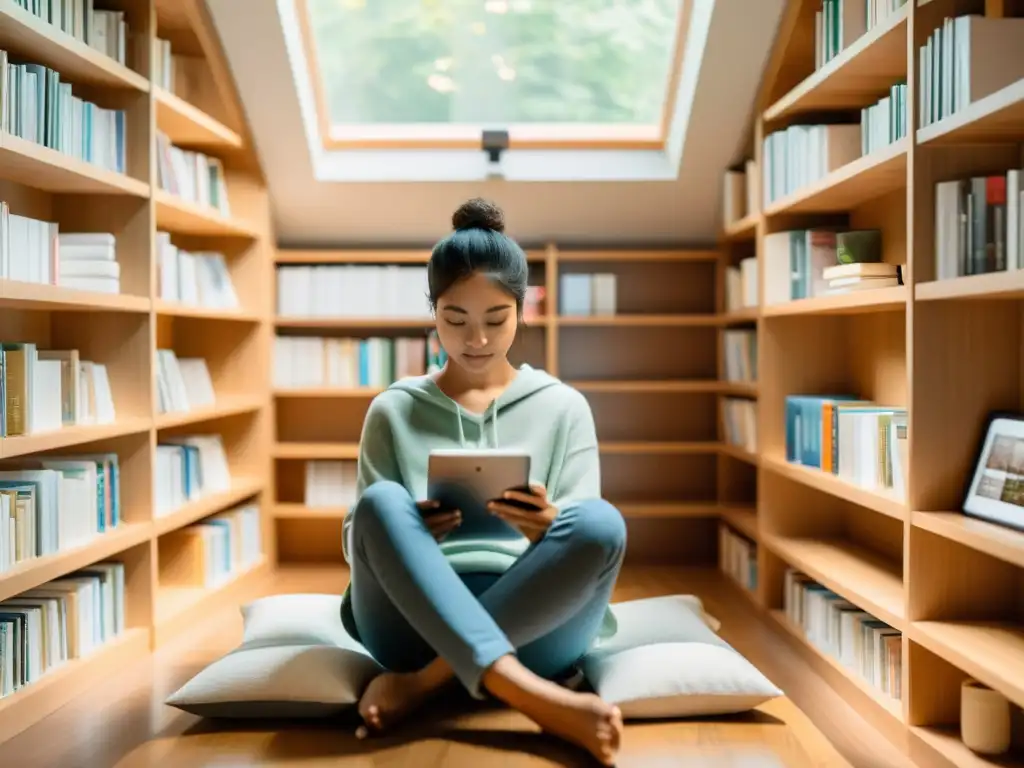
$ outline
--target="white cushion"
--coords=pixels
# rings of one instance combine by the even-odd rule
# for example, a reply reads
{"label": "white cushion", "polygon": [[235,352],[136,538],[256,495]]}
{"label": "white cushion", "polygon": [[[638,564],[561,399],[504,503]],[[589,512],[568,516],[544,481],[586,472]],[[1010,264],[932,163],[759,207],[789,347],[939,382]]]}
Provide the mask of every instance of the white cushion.
{"label": "white cushion", "polygon": [[588,681],[605,701],[619,706],[624,719],[675,718],[732,714],[747,711],[782,694],[775,686],[749,662],[728,646],[698,642],[670,642],[640,646],[610,655],[589,657],[584,660],[583,671]]}
{"label": "white cushion", "polygon": [[[244,632],[242,644],[198,673],[165,701],[168,705],[205,717],[224,718],[333,716],[357,704],[364,688],[383,668],[345,631],[340,618],[341,597],[315,594],[267,596],[243,607]],[[584,675],[599,696],[621,707],[624,717],[632,719],[713,715],[746,711],[782,693],[716,633],[717,622],[706,614],[700,599],[690,595],[673,595],[624,602],[612,605],[618,627],[613,635],[598,642],[580,662]]]}
{"label": "white cushion", "polygon": [[242,607],[244,630],[242,644],[201,671],[165,701],[169,705],[202,717],[219,718],[278,718],[334,716],[356,705],[366,686],[382,669],[369,653],[344,630],[339,615],[341,598],[337,596],[296,594],[262,598]]}
{"label": "white cushion", "polygon": [[689,595],[669,595],[614,604],[612,608],[619,628],[614,635],[597,644],[582,660],[583,673],[596,692],[605,700],[619,706],[625,719],[671,718],[732,714],[747,711],[783,693],[714,631],[719,622],[707,615],[699,598]]}

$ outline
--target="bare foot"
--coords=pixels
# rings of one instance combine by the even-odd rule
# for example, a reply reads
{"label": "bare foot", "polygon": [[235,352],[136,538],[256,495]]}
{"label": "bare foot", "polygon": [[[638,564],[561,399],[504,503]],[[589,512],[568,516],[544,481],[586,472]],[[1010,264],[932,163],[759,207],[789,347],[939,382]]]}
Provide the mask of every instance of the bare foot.
{"label": "bare foot", "polygon": [[432,691],[424,685],[419,673],[401,673],[385,672],[373,679],[364,692],[359,702],[358,711],[364,722],[356,731],[357,738],[365,738],[374,732],[379,732],[394,725],[421,706]]}
{"label": "bare foot", "polygon": [[621,714],[618,708],[605,702],[594,694],[569,692],[565,702],[551,702],[550,706],[531,714],[524,712],[544,730],[576,744],[591,753],[602,765],[613,766],[621,744],[623,725]]}
{"label": "bare foot", "polygon": [[485,675],[485,685],[496,696],[531,719],[544,730],[579,746],[591,753],[603,765],[612,766],[621,745],[623,724],[620,710],[592,693],[579,693],[564,689],[556,684],[538,677],[524,667],[513,657],[503,657]]}
{"label": "bare foot", "polygon": [[357,738],[365,738],[372,732],[378,732],[392,726],[417,709],[434,694],[442,689],[454,679],[454,674],[447,662],[439,657],[418,672],[410,673],[385,672],[373,680],[367,687],[360,700],[358,710],[365,723],[356,732]]}

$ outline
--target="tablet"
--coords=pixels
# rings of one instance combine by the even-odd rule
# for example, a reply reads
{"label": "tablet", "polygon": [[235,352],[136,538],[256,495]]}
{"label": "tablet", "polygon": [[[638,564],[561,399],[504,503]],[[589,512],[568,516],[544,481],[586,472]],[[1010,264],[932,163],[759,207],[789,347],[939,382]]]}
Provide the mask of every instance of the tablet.
{"label": "tablet", "polygon": [[442,510],[459,509],[462,514],[462,523],[447,537],[446,542],[469,538],[514,539],[522,538],[522,532],[489,512],[486,505],[491,500],[499,498],[505,491],[512,489],[525,489],[529,484],[531,461],[528,452],[511,449],[437,449],[430,452],[428,464],[428,499],[439,501]]}

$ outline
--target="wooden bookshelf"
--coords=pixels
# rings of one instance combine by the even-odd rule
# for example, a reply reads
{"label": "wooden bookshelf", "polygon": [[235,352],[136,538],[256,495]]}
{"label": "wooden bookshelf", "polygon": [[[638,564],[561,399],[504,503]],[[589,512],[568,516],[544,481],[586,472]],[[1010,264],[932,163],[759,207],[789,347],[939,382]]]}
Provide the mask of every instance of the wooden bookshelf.
{"label": "wooden bookshelf", "polygon": [[[0,0],[0,49],[56,70],[74,93],[107,109],[125,109],[125,174],[108,170],[11,134],[0,134],[0,197],[15,214],[57,223],[61,232],[110,232],[115,234],[121,293],[101,293],[0,278],[0,315],[5,327],[4,342],[35,342],[40,349],[78,349],[82,359],[106,364],[117,418],[109,423],[77,425],[0,439],[0,460],[113,452],[118,456],[121,523],[83,544],[24,561],[0,573],[0,600],[8,599],[95,564],[116,561],[125,565],[125,630],[88,655],[65,663],[0,701],[0,742],[38,721],[70,699],[214,612],[233,608],[255,591],[274,559],[273,519],[266,495],[273,469],[269,355],[273,337],[272,292],[274,242],[267,191],[227,65],[204,3],[196,0],[114,2],[124,12],[129,31],[124,65],[7,0]],[[170,535],[209,516],[252,502],[260,506],[261,557],[216,586],[183,589],[166,585],[163,551]],[[157,514],[157,445],[166,438],[198,434],[221,435],[232,480],[229,490],[204,494],[169,513]],[[233,311],[162,301],[159,232],[170,231],[172,243],[185,250],[223,253],[241,307]],[[160,189],[157,131],[184,149],[194,149],[222,160],[230,216]],[[214,389],[215,405],[179,413],[159,413],[156,379],[158,349],[172,349],[180,356],[205,358]],[[185,73],[173,90],[155,84],[154,40],[169,39]]]}
{"label": "wooden bookshelf", "polygon": [[[854,123],[900,79],[908,83],[906,135],[722,228],[723,263],[757,256],[759,306],[726,312],[722,329],[755,328],[758,340],[758,451],[750,460],[752,478],[720,469],[719,488],[727,493],[734,482],[755,498],[755,514],[722,519],[758,544],[755,604],[775,620],[814,668],[918,766],[986,768],[1024,764],[1017,725],[1024,702],[1024,617],[1019,596],[1024,574],[1024,533],[961,513],[963,487],[973,471],[985,416],[993,410],[1024,411],[1023,367],[1024,271],[999,272],[938,280],[936,261],[936,183],[1024,168],[1024,80],[1012,83],[923,128],[919,112],[921,77],[919,51],[945,19],[964,14],[1024,17],[1021,3],[986,0],[912,0],[821,67],[815,68],[815,0],[789,0],[766,74],[747,152],[758,168],[765,168],[765,137],[795,124],[820,122],[823,113]],[[787,395],[849,393],[885,405],[907,408],[910,427],[907,493],[853,484],[833,473],[787,461],[784,405]],[[766,238],[774,233],[817,227],[880,228],[885,262],[906,265],[903,285],[766,304]],[[807,639],[784,611],[785,573],[791,567],[900,632],[901,690],[894,698]],[[969,676],[1004,694],[1015,708],[1014,745],[1008,754],[993,758],[971,752],[960,739],[960,685]],[[742,466],[742,451],[719,460]],[[750,246],[737,233],[754,232]]]}
{"label": "wooden bookshelf", "polygon": [[[719,517],[747,522],[753,513],[754,495],[718,482],[720,464],[737,467],[752,478],[751,456],[736,459],[720,438],[717,416],[719,401],[726,397],[756,397],[756,385],[722,381],[719,371],[720,334],[725,322],[715,297],[723,263],[717,249],[568,249],[554,244],[529,250],[530,284],[546,290],[541,316],[528,319],[511,351],[513,362],[527,362],[561,377],[585,395],[595,413],[605,493],[627,516],[631,540],[629,556],[633,559],[698,562],[713,557]],[[383,383],[376,386],[342,387],[318,386],[274,387],[276,483],[274,513],[277,526],[278,562],[338,561],[345,505],[307,506],[306,463],[319,460],[355,462],[365,411]],[[424,337],[433,319],[279,316],[276,321],[278,335],[328,337]],[[430,250],[281,250],[275,258],[280,267],[339,265],[425,265]],[[559,311],[560,276],[571,273],[616,275],[617,300],[614,314],[569,316]],[[672,351],[653,355],[651,349]]]}

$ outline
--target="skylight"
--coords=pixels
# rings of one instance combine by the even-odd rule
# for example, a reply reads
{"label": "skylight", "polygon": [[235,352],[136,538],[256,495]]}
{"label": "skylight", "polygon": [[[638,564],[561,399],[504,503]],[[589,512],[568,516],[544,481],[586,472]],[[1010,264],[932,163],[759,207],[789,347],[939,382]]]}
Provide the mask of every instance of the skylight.
{"label": "skylight", "polygon": [[478,147],[481,128],[509,129],[512,146],[657,148],[663,145],[678,70],[681,0],[299,0],[298,11],[304,29],[322,136],[326,147]]}

